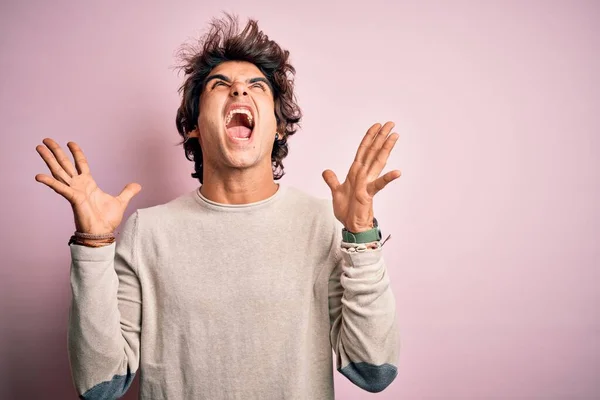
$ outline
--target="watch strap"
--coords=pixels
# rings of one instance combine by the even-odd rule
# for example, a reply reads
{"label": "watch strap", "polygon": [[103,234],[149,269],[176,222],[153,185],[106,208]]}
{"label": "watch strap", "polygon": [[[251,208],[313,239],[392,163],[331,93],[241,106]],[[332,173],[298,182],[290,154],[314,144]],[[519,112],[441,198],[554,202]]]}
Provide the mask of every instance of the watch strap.
{"label": "watch strap", "polygon": [[342,240],[347,243],[368,243],[382,240],[382,235],[376,219],[374,217],[374,226],[372,229],[362,232],[355,233],[349,231],[344,228],[342,231]]}

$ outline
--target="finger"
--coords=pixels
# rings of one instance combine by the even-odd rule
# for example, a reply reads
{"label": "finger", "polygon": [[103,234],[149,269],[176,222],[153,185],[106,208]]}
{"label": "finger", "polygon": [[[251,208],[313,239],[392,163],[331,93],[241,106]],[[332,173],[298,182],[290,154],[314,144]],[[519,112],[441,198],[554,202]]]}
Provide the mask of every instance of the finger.
{"label": "finger", "polygon": [[401,170],[394,170],[387,173],[381,177],[372,182],[369,186],[369,190],[368,191],[371,196],[373,196],[388,185],[390,183],[395,180],[401,176]]}
{"label": "finger", "polygon": [[390,121],[385,123],[383,127],[378,131],[373,140],[365,156],[364,165],[370,168],[371,164],[372,164],[376,157],[378,152],[386,141],[389,134],[396,124]]}
{"label": "finger", "polygon": [[58,163],[66,172],[71,177],[78,175],[74,167],[69,158],[58,144],[54,140],[47,138],[42,141],[52,152]]}
{"label": "finger", "polygon": [[39,174],[35,176],[35,180],[46,185],[65,198],[71,202],[72,202],[74,192],[72,188],[56,179],[50,176],[43,174]]}
{"label": "finger", "polygon": [[383,170],[392,151],[399,138],[399,133],[391,133],[387,138],[382,146],[377,153],[375,158],[369,167],[368,176],[375,178],[379,176]]}
{"label": "finger", "polygon": [[358,148],[354,161],[364,165],[364,160],[370,146],[374,138],[377,133],[381,128],[381,124],[377,123],[370,127],[365,135],[362,140]]}
{"label": "finger", "polygon": [[83,152],[79,146],[74,142],[70,142],[66,144],[73,155],[73,157],[75,162],[75,166],[79,174],[86,174],[90,173],[89,165],[85,156]]}
{"label": "finger", "polygon": [[140,185],[136,183],[128,183],[117,197],[125,207],[129,204],[130,200],[142,190],[141,185]]}
{"label": "finger", "polygon": [[326,183],[329,187],[332,192],[336,190],[340,184],[338,179],[335,173],[331,170],[325,170],[322,174],[322,176]]}
{"label": "finger", "polygon": [[47,147],[40,145],[36,146],[36,150],[40,155],[48,167],[53,177],[57,179],[66,184],[70,184],[71,180],[71,176],[67,173],[57,161],[53,154]]}

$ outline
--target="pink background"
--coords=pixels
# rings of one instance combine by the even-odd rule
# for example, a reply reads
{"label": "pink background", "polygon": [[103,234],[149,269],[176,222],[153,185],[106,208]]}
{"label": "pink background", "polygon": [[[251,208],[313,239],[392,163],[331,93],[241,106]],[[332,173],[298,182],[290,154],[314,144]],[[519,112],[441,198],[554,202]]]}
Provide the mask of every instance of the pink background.
{"label": "pink background", "polygon": [[[386,391],[375,396],[360,390],[336,372],[337,399],[600,399],[600,161],[600,3],[592,1],[415,1],[398,3],[375,0],[352,6],[347,2],[259,1],[148,2],[144,1],[3,2],[0,6],[0,84],[2,263],[0,270],[0,399],[74,398],[66,351],[66,328],[70,295],[68,238],[74,229],[69,203],[33,179],[47,168],[34,150],[44,137],[77,141],[86,152],[99,185],[116,195],[127,182],[136,181],[145,187],[127,211],[164,202],[196,187],[173,125],[181,79],[172,69],[179,44],[205,30],[207,20],[224,10],[258,18],[264,31],[291,51],[297,71],[297,95],[305,115],[302,130],[292,139],[283,182],[322,197],[330,195],[319,173],[328,167],[344,176],[361,137],[372,122],[394,120],[401,137],[387,167],[401,169],[404,175],[377,197],[376,212],[385,233],[393,233],[384,249],[397,300],[403,343],[398,377]],[[134,399],[137,383],[126,398]]]}

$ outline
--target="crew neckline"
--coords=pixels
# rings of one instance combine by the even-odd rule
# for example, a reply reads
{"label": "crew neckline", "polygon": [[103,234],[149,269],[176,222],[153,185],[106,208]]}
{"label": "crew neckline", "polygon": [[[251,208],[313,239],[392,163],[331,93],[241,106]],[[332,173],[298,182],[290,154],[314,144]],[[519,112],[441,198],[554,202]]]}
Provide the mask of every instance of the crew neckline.
{"label": "crew neckline", "polygon": [[240,204],[229,204],[216,202],[205,197],[200,190],[201,186],[195,190],[195,196],[194,196],[198,203],[210,209],[224,211],[248,211],[246,210],[261,208],[275,201],[283,196],[286,186],[279,183],[277,183],[278,189],[274,194],[267,198],[256,202]]}

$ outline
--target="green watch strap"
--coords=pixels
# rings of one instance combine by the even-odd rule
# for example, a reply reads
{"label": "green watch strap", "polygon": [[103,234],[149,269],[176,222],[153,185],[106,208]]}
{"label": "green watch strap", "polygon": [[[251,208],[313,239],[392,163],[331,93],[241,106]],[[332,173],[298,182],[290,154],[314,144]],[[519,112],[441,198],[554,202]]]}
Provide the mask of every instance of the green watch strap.
{"label": "green watch strap", "polygon": [[374,227],[367,231],[355,233],[349,231],[344,228],[342,231],[342,240],[347,243],[368,243],[382,240],[382,235],[376,219],[374,217]]}

